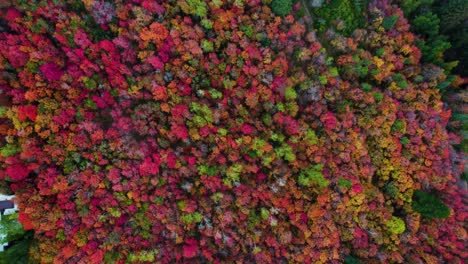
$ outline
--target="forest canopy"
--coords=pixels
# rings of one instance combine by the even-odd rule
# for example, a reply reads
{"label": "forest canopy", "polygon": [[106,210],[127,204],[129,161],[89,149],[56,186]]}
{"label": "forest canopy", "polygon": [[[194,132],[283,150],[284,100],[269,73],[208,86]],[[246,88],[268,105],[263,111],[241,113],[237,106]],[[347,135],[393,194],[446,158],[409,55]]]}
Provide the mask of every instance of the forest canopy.
{"label": "forest canopy", "polygon": [[465,13],[451,11],[459,1],[449,1],[445,8],[432,1],[354,1],[230,0],[112,1],[94,0],[72,1],[59,0],[45,1],[19,0],[0,6],[0,185],[2,192],[15,194],[20,212],[8,219],[22,224],[9,241],[15,242],[0,257],[12,261],[20,255],[32,263],[222,263],[238,261],[244,263],[462,263],[466,257],[466,179],[464,175],[466,120],[462,105],[468,98],[461,89],[467,82],[462,69],[449,53],[460,52],[460,42],[451,32],[466,19]]}

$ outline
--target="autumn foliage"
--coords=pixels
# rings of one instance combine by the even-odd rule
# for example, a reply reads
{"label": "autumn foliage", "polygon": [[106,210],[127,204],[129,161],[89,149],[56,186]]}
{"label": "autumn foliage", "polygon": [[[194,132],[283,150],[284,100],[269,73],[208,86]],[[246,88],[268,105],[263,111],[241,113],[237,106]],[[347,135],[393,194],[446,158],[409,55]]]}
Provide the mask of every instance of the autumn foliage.
{"label": "autumn foliage", "polygon": [[[364,263],[462,263],[466,257],[466,213],[462,197],[467,193],[458,186],[462,164],[453,162],[459,156],[450,145],[460,140],[446,129],[450,115],[436,86],[448,78],[443,73],[436,76],[426,74],[428,65],[420,64],[421,54],[402,12],[384,1],[371,3],[368,25],[347,38],[330,31],[324,34],[327,50],[313,32],[307,31],[305,18],[294,16],[301,4],[294,4],[291,14],[274,15],[269,1],[202,1],[198,0],[154,1],[141,0],[108,2],[90,1],[42,1],[38,4],[19,4],[1,11],[9,29],[0,32],[0,88],[11,104],[0,108],[1,133],[4,140],[0,157],[0,180],[8,182],[19,202],[21,223],[33,231],[39,243],[30,250],[31,258],[43,263],[186,263],[223,263],[237,261],[244,263],[341,263],[346,259],[360,260]],[[420,190],[437,195],[451,212],[446,218],[427,219],[412,207],[413,192]],[[392,20],[392,28],[382,24],[389,16]]]}

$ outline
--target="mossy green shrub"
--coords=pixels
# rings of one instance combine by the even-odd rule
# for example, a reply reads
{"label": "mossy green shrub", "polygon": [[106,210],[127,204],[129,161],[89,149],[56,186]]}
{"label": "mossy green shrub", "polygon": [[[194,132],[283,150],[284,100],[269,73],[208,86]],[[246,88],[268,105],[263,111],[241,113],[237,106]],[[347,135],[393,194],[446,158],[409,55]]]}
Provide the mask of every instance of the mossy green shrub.
{"label": "mossy green shrub", "polygon": [[199,0],[187,0],[184,2],[182,2],[181,8],[183,12],[201,17],[206,17],[208,11],[206,2]]}
{"label": "mossy green shrub", "polygon": [[6,144],[6,145],[0,148],[0,155],[4,157],[9,157],[14,155],[20,151],[20,150],[17,146],[10,144]]}
{"label": "mossy green shrub", "polygon": [[413,195],[413,201],[412,206],[415,211],[420,213],[424,217],[430,219],[441,219],[446,218],[450,216],[450,208],[442,202],[440,198],[439,198],[433,194],[428,193],[418,190],[416,190]]}
{"label": "mossy green shrub", "polygon": [[361,264],[361,262],[356,258],[350,255],[347,255],[344,260],[344,264]]}
{"label": "mossy green shrub", "polygon": [[301,185],[308,187],[314,186],[318,186],[321,189],[328,186],[330,182],[326,179],[325,179],[322,173],[323,165],[321,164],[318,164],[311,166],[304,170],[300,172],[298,179],[298,183]]}
{"label": "mossy green shrub", "polygon": [[292,9],[293,5],[291,0],[272,0],[271,7],[273,13],[279,16],[285,16],[289,15],[292,11]]}
{"label": "mossy green shrub", "polygon": [[392,216],[390,220],[386,222],[386,226],[389,231],[394,234],[399,234],[403,233],[406,229],[405,222],[401,219],[397,217],[393,216]]}
{"label": "mossy green shrub", "polygon": [[348,180],[343,178],[339,178],[338,181],[338,186],[345,188],[350,188],[352,186],[352,182]]}
{"label": "mossy green shrub", "polygon": [[389,30],[394,27],[396,23],[398,20],[399,16],[398,15],[394,15],[392,16],[388,16],[383,19],[382,26],[387,30]]}

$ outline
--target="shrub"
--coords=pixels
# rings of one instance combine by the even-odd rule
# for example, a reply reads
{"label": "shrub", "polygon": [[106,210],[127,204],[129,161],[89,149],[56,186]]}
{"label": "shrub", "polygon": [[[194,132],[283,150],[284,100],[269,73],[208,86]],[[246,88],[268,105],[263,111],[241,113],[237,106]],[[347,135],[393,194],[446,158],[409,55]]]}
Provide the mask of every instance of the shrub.
{"label": "shrub", "polygon": [[104,24],[110,22],[115,15],[114,7],[111,3],[102,1],[95,1],[92,6],[92,14],[94,18],[98,24]]}
{"label": "shrub", "polygon": [[9,157],[14,155],[20,151],[20,150],[17,146],[10,144],[8,144],[0,148],[0,155],[2,155],[4,157]]}
{"label": "shrub", "polygon": [[184,12],[195,15],[201,17],[206,17],[207,15],[207,7],[206,2],[199,0],[186,0],[186,4],[188,5],[182,5],[181,7]]}
{"label": "shrub", "polygon": [[298,183],[304,186],[310,187],[311,186],[318,186],[319,188],[323,188],[328,186],[329,185],[329,181],[325,179],[322,173],[323,166],[322,164],[318,164],[310,167],[304,170],[299,174]]}
{"label": "shrub", "polygon": [[387,30],[389,30],[394,27],[394,26],[398,20],[399,16],[398,15],[394,15],[392,16],[388,16],[383,19],[382,26],[383,27]]}
{"label": "shrub", "polygon": [[450,208],[443,203],[440,198],[439,198],[433,194],[428,193],[418,190],[416,190],[413,195],[413,201],[412,206],[415,211],[420,213],[424,217],[430,219],[441,219],[446,218],[450,216]]}
{"label": "shrub", "polygon": [[340,178],[338,180],[338,184],[340,187],[344,187],[349,188],[352,186],[352,182],[346,179]]}
{"label": "shrub", "polygon": [[390,220],[386,222],[386,225],[389,231],[394,234],[399,234],[403,233],[406,229],[404,221],[398,217],[392,216]]}
{"label": "shrub", "polygon": [[272,0],[271,6],[272,12],[279,16],[284,16],[289,15],[292,11],[292,6],[293,8],[292,1],[290,0]]}
{"label": "shrub", "polygon": [[429,36],[433,36],[438,34],[439,32],[439,25],[440,21],[437,15],[431,12],[427,12],[414,18],[413,23],[415,30],[421,33],[426,34]]}
{"label": "shrub", "polygon": [[361,262],[356,258],[350,255],[347,255],[344,260],[344,264],[361,264]]}

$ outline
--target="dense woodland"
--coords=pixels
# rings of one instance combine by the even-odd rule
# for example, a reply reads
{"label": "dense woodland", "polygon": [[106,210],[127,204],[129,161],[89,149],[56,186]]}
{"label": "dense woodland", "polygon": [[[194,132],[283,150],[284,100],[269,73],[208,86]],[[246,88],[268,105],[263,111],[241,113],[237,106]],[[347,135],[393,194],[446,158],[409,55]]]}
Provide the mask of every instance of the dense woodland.
{"label": "dense woodland", "polygon": [[0,263],[451,263],[463,263],[468,258],[466,224],[467,174],[465,170],[468,125],[466,89],[468,0],[398,0],[308,0],[168,0],[103,1],[99,0],[15,0],[0,3],[0,193],[16,195],[19,213],[1,216],[0,233],[5,235],[0,241],[11,244],[0,256]]}

